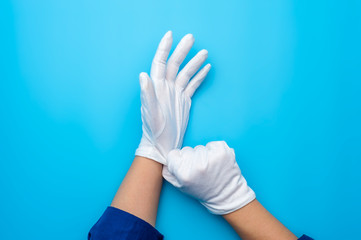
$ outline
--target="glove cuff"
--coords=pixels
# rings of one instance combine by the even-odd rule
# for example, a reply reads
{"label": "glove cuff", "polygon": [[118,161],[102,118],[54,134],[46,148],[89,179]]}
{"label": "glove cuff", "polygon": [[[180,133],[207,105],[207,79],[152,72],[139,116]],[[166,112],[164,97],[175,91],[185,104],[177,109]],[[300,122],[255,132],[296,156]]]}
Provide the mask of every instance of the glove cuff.
{"label": "glove cuff", "polygon": [[227,190],[230,194],[225,193],[221,195],[224,195],[223,199],[218,199],[214,202],[210,201],[200,203],[205,206],[210,213],[217,215],[224,215],[235,211],[245,206],[256,198],[254,191],[247,185],[245,178],[241,175],[241,180],[239,185],[238,185],[237,189],[225,189],[226,192]]}
{"label": "glove cuff", "polygon": [[164,165],[165,163],[166,165],[166,160],[162,155],[158,149],[153,145],[149,143],[148,143],[142,139],[141,142],[135,152],[135,155],[138,156],[145,157],[151,159]]}

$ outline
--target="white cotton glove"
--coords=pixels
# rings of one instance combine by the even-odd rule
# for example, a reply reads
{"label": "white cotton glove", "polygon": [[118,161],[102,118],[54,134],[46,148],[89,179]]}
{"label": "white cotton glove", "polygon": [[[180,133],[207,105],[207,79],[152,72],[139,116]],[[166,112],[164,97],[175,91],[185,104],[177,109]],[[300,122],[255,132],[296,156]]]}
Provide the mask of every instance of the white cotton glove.
{"label": "white cotton glove", "polygon": [[199,145],[194,148],[186,147],[180,150],[178,149],[173,150],[168,154],[167,159],[168,169],[163,170],[163,177],[173,185],[185,193],[192,196],[197,199],[213,214],[222,215],[229,213],[241,208],[250,202],[255,199],[255,194],[252,189],[248,186],[246,180],[242,175],[238,165],[235,159],[235,154],[233,149],[229,148],[224,141],[209,142],[206,146]]}
{"label": "white cotton glove", "polygon": [[170,150],[182,147],[183,138],[188,122],[192,96],[206,76],[210,69],[210,63],[204,67],[193,77],[205,61],[208,55],[207,50],[202,50],[186,64],[186,66],[178,73],[179,68],[194,43],[194,37],[190,34],[186,35],[179,43],[168,61],[167,60],[172,44],[172,32],[170,31],[165,34],[160,43],[152,63],[150,78],[147,73],[140,73],[141,97],[141,110],[143,126],[143,135],[139,146],[136,151],[136,155],[150,158],[165,165],[167,155]]}

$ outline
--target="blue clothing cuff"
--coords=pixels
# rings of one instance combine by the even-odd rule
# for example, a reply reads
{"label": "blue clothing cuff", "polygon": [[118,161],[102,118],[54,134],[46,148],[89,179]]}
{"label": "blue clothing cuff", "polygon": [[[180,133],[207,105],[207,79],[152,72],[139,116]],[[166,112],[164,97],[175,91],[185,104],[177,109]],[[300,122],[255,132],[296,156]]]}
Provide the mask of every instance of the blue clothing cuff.
{"label": "blue clothing cuff", "polygon": [[298,240],[313,240],[313,239],[305,235],[301,236]]}
{"label": "blue clothing cuff", "polygon": [[[105,211],[101,217],[97,222],[91,229],[88,235],[88,240],[126,240],[130,239],[135,240],[162,240],[164,237],[153,226],[141,219],[129,213],[113,207],[108,207]],[[313,239],[303,234],[298,240],[313,240]]]}
{"label": "blue clothing cuff", "polygon": [[88,240],[126,240],[130,239],[135,240],[162,240],[164,237],[153,226],[141,219],[129,213],[113,207],[108,207],[105,211],[101,217],[97,222],[91,229],[88,235]]}

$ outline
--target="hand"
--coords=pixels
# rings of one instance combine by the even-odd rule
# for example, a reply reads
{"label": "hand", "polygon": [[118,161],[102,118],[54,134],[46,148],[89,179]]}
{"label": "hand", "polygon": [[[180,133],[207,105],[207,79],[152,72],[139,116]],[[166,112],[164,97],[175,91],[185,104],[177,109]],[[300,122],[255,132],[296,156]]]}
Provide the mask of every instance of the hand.
{"label": "hand", "polygon": [[179,43],[168,61],[167,60],[172,44],[172,32],[168,31],[163,37],[159,45],[152,63],[150,77],[144,72],[140,74],[141,96],[141,110],[143,126],[143,135],[139,146],[136,151],[136,155],[146,157],[154,160],[163,164],[167,163],[165,159],[170,150],[182,147],[183,138],[188,122],[192,96],[198,87],[205,78],[210,69],[210,63],[204,67],[196,74],[199,69],[207,58],[208,54],[207,50],[202,50],[186,64],[186,66],[178,73],[179,68],[194,43],[194,39],[191,34],[187,34]]}
{"label": "hand", "polygon": [[230,213],[239,209],[246,205],[255,199],[255,194],[251,188],[249,188],[245,179],[242,175],[235,158],[234,150],[228,147],[224,141],[209,142],[205,147],[200,145],[194,148],[186,147],[180,150],[179,149],[173,150],[168,154],[167,161],[168,170],[163,172],[163,176],[167,181],[187,194],[197,198],[212,214],[222,215]]}

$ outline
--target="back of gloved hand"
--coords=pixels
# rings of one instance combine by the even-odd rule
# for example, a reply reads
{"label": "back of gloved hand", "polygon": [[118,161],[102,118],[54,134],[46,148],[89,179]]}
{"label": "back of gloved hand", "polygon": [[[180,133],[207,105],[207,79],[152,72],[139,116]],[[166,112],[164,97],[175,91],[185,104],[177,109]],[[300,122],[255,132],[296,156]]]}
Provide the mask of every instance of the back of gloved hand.
{"label": "back of gloved hand", "polygon": [[207,50],[202,50],[186,64],[186,66],[178,73],[179,68],[194,43],[194,37],[190,34],[186,35],[177,46],[169,60],[167,60],[172,44],[172,34],[169,30],[162,39],[159,45],[152,64],[150,77],[145,73],[140,73],[141,97],[141,108],[143,127],[143,135],[139,146],[136,151],[136,155],[146,157],[154,160],[163,164],[166,162],[165,158],[170,150],[182,147],[183,138],[188,122],[191,103],[191,97],[206,76],[210,69],[210,63],[204,67],[196,74],[199,69],[207,58],[208,54]]}
{"label": "back of gloved hand", "polygon": [[234,211],[241,208],[250,202],[255,199],[255,194],[252,189],[248,186],[246,180],[242,175],[235,158],[235,154],[233,149],[229,148],[227,144],[223,141],[209,142],[206,146],[199,145],[194,148],[186,147],[180,150],[178,149],[172,150],[167,157],[167,168],[163,168],[163,177],[173,185],[185,193],[194,197],[200,201],[212,214],[223,215]]}

